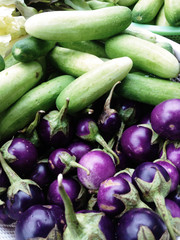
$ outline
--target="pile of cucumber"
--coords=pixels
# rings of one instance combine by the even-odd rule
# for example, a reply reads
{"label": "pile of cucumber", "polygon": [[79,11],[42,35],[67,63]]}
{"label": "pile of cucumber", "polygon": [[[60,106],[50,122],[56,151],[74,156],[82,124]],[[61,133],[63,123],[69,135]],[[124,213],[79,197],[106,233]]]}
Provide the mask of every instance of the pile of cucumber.
{"label": "pile of cucumber", "polygon": [[155,105],[167,99],[176,98],[180,98],[180,84],[169,80],[177,77],[180,71],[179,62],[168,42],[161,46],[156,43],[156,35],[150,32],[131,27],[133,13],[128,6],[112,6],[107,8],[103,8],[91,11],[55,11],[39,13],[27,19],[25,26],[28,36],[25,38],[16,42],[13,47],[9,55],[4,59],[0,59],[1,70],[0,75],[0,98],[1,102],[0,111],[0,143],[13,137],[16,132],[23,129],[32,121],[39,110],[48,111],[54,108],[61,109],[67,98],[71,99],[67,110],[71,114],[75,114],[84,110],[95,101],[110,90],[116,82],[122,82],[117,89],[117,94],[126,98],[149,104]]}

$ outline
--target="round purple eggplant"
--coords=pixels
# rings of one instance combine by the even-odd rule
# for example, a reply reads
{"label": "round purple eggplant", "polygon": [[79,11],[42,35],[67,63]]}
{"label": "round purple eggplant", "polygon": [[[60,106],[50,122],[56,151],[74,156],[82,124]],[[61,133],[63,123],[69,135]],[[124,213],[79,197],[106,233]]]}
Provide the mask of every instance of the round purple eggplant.
{"label": "round purple eggplant", "polygon": [[132,175],[134,171],[134,169],[130,168],[126,168],[118,172],[116,172],[116,174],[114,176],[120,177],[131,183],[132,183]]}
{"label": "round purple eggplant", "polygon": [[133,162],[137,163],[141,163],[147,161],[151,161],[155,160],[158,156],[158,151],[159,149],[158,144],[152,143],[152,137],[153,133],[152,132],[149,128],[142,126],[136,125],[135,125],[128,127],[123,133],[120,142],[123,151]]}
{"label": "round purple eggplant", "polygon": [[153,239],[157,240],[162,239],[168,239],[169,235],[167,231],[167,228],[165,224],[158,214],[149,209],[143,208],[133,208],[123,214],[123,216],[119,218],[117,226],[117,240],[138,240]]}
{"label": "round purple eggplant", "polygon": [[145,207],[149,208],[146,204],[141,201],[138,192],[134,186],[130,183],[124,179],[118,176],[114,177],[111,177],[107,179],[103,182],[100,185],[97,196],[97,203],[100,210],[101,211],[113,217],[114,216],[121,215],[125,212],[134,207]]}
{"label": "round purple eggplant", "polygon": [[171,185],[171,180],[169,175],[167,171],[162,166],[152,162],[144,162],[137,166],[134,171],[132,176],[133,182],[133,183],[142,194],[143,198],[148,202],[154,202],[156,206],[157,210],[159,214],[166,224],[167,227],[171,236],[172,240],[176,240],[175,232],[174,231],[165,204],[165,197],[169,194]]}
{"label": "round purple eggplant", "polygon": [[76,134],[79,138],[92,142],[98,142],[107,152],[111,153],[114,158],[116,159],[118,165],[119,163],[119,158],[115,152],[112,149],[106,142],[102,136],[100,135],[99,130],[99,129],[96,123],[93,119],[88,117],[83,117],[85,118],[80,119],[78,123],[77,122]]}
{"label": "round purple eggplant", "polygon": [[[62,235],[61,229],[63,229],[65,225],[65,220],[64,213],[61,208],[60,209],[57,205],[56,207],[49,205],[38,205],[40,204],[29,207],[24,213],[23,213],[21,217],[17,222],[16,226],[15,231],[16,240],[24,240],[44,238],[45,239],[60,239],[57,237]],[[60,229],[57,227],[61,225],[61,226]],[[58,219],[57,217],[58,214]]]}
{"label": "round purple eggplant", "polygon": [[22,138],[15,138],[12,140],[10,140],[4,144],[1,148],[1,150],[2,154],[5,159],[10,165],[19,175],[23,176],[30,172],[37,162],[38,157],[38,153],[36,148],[29,140]]}
{"label": "round purple eggplant", "polygon": [[166,198],[165,201],[166,207],[170,212],[173,218],[180,218],[180,208],[177,203],[170,199]]}
{"label": "round purple eggplant", "polygon": [[169,99],[160,103],[154,107],[151,113],[151,124],[154,131],[161,137],[165,139],[174,140],[172,141],[180,140],[180,121],[179,123],[180,115],[180,99]]}
{"label": "round purple eggplant", "polygon": [[105,215],[105,214],[101,212],[91,211],[90,212],[84,211],[86,212],[81,211],[80,213],[75,213],[73,207],[72,203],[66,192],[64,188],[62,175],[61,173],[58,177],[59,194],[60,194],[63,200],[65,208],[65,217],[67,226],[64,231],[63,236],[63,240],[76,239],[76,240],[89,239],[95,239],[114,240],[115,238],[115,233],[113,224],[110,218]]}
{"label": "round purple eggplant", "polygon": [[62,108],[60,111],[56,110],[52,110],[41,119],[39,123],[37,128],[38,134],[42,142],[47,146],[53,146],[54,148],[65,147],[67,146],[72,138],[73,134],[72,123],[70,117],[66,114],[69,102],[68,98],[66,102],[66,103]]}
{"label": "round purple eggplant", "polygon": [[87,143],[82,141],[78,141],[71,143],[67,148],[72,154],[73,155],[76,157],[76,161],[79,162],[80,158],[85,154],[89,152],[92,148],[90,145],[90,144]]}
{"label": "round purple eggplant", "polygon": [[172,192],[176,190],[178,185],[180,181],[180,176],[178,171],[175,165],[170,161],[162,159],[159,159],[154,161],[156,164],[157,162],[157,164],[162,166],[168,173],[170,177],[171,181],[171,185],[170,192]]}
{"label": "round purple eggplant", "polygon": [[110,105],[111,105],[111,101],[114,89],[116,86],[116,85],[120,83],[121,82],[117,82],[112,88],[105,102],[104,107],[104,108],[98,119],[98,126],[100,131],[104,134],[108,136],[113,136],[118,130],[121,124],[121,120],[119,115],[117,111],[116,110],[111,108]]}
{"label": "round purple eggplant", "polygon": [[[68,195],[72,202],[74,207],[77,209],[79,208],[79,204],[83,204],[84,199],[86,194],[85,190],[78,181],[71,177],[67,177],[63,179],[63,185]],[[49,204],[54,204],[59,206],[64,209],[64,205],[63,201],[59,192],[58,183],[56,179],[50,184],[47,194],[47,199]],[[79,202],[82,201],[82,203]]]}
{"label": "round purple eggplant", "polygon": [[99,149],[92,150],[84,155],[80,160],[79,163],[80,164],[89,170],[90,174],[88,176],[87,173],[82,169],[78,168],[77,171],[78,178],[81,183],[88,189],[93,190],[97,190],[99,187],[101,182],[114,175],[116,170],[115,165],[112,158],[109,154],[104,151]]}
{"label": "round purple eggplant", "polygon": [[55,150],[50,154],[48,161],[49,161],[49,167],[51,170],[53,174],[57,176],[60,173],[64,174],[68,173],[71,169],[71,168],[75,167],[78,168],[82,168],[88,174],[89,174],[89,170],[84,167],[80,164],[76,162],[76,157],[73,155],[72,155],[70,151],[64,148],[59,148]]}
{"label": "round purple eggplant", "polygon": [[6,162],[2,156],[1,152],[0,154],[0,161],[3,168],[3,169],[8,177],[10,182],[10,186],[8,187],[7,194],[7,198],[5,203],[6,205],[7,212],[9,217],[15,220],[18,220],[21,215],[26,209],[35,204],[42,203],[44,203],[45,199],[44,194],[40,187],[34,182],[32,180],[26,179],[21,179],[12,169]]}

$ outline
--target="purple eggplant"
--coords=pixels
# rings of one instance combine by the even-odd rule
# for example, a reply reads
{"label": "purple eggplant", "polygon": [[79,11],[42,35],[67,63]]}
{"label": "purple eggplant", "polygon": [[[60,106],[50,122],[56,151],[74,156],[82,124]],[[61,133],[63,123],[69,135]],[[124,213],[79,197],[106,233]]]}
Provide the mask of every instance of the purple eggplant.
{"label": "purple eggplant", "polygon": [[167,230],[167,228],[165,224],[158,214],[149,209],[143,208],[133,208],[126,212],[123,216],[119,218],[117,226],[117,240],[147,240],[152,239],[156,240],[165,239],[169,239],[169,234]]}
{"label": "purple eggplant", "polygon": [[121,120],[119,115],[117,111],[116,110],[111,108],[110,105],[111,105],[111,101],[114,89],[116,86],[116,85],[120,83],[121,82],[117,82],[112,88],[105,102],[104,107],[104,108],[98,119],[98,124],[99,130],[104,134],[102,135],[107,135],[109,138],[109,135],[112,136],[117,132],[121,124]]}
{"label": "purple eggplant", "polygon": [[64,188],[62,176],[62,174],[61,173],[58,177],[59,192],[63,200],[65,207],[65,217],[67,226],[64,231],[63,238],[63,240],[76,239],[76,240],[89,239],[95,239],[114,240],[115,238],[115,233],[113,224],[111,219],[104,214],[105,213],[94,211],[82,211],[78,213],[75,213],[73,207],[72,203],[66,192]]}
{"label": "purple eggplant", "polygon": [[29,140],[22,138],[15,138],[13,139],[8,141],[1,147],[1,151],[3,156],[5,159],[16,172],[21,176],[23,176],[29,173],[35,165],[37,162],[38,157],[38,153],[36,148]]}
{"label": "purple eggplant", "polygon": [[150,202],[154,202],[158,211],[159,214],[164,221],[169,231],[172,240],[176,240],[176,237],[169,217],[168,212],[165,205],[165,197],[169,194],[171,185],[171,180],[169,175],[167,171],[161,166],[155,163],[151,162],[144,162],[137,166],[134,171],[132,176],[133,182],[133,183],[141,193],[145,201]]}
{"label": "purple eggplant", "polygon": [[132,208],[140,208],[144,207],[145,208],[149,208],[147,205],[140,200],[139,194],[134,185],[119,176],[115,176],[117,177],[111,177],[107,179],[103,182],[100,185],[97,196],[97,203],[100,210],[101,211],[111,216],[117,216],[115,217],[122,215],[127,211]]}
{"label": "purple eggplant", "polygon": [[153,132],[147,127],[146,127],[139,125],[135,125],[128,127],[123,133],[120,142],[123,152],[133,161],[131,162],[140,163],[147,161],[152,161],[156,159],[157,159],[158,155],[159,146],[158,144],[153,142]]}
{"label": "purple eggplant", "polygon": [[9,187],[7,191],[7,199],[5,203],[6,203],[7,212],[9,217],[15,220],[18,220],[21,215],[26,209],[35,204],[42,203],[44,203],[45,199],[43,192],[37,184],[31,180],[27,179],[21,179],[10,167],[6,162],[2,156],[1,152],[0,154],[0,161],[3,168],[5,172],[9,179],[11,185]]}
{"label": "purple eggplant", "polygon": [[53,146],[54,148],[65,147],[67,146],[72,138],[73,134],[73,130],[71,121],[70,117],[66,114],[69,102],[67,98],[66,104],[62,107],[60,111],[56,110],[51,111],[42,118],[37,128],[38,134],[42,142],[47,146]]}
{"label": "purple eggplant", "polygon": [[151,113],[151,124],[154,131],[162,138],[171,140],[176,141],[180,140],[180,121],[179,123],[180,115],[180,99],[169,99],[160,103],[154,107]]}
{"label": "purple eggplant", "polygon": [[99,130],[99,129],[96,123],[93,119],[88,117],[83,117],[85,118],[80,119],[78,123],[77,124],[76,135],[80,138],[84,140],[86,140],[92,142],[98,142],[103,148],[114,156],[117,162],[118,165],[119,163],[119,159],[117,155],[112,149],[106,142],[102,136],[100,135]]}
{"label": "purple eggplant", "polygon": [[91,147],[90,144],[87,143],[82,141],[76,141],[72,143],[66,148],[72,153],[72,156],[73,154],[76,158],[76,160],[78,163],[81,157],[92,149],[92,145]]}
{"label": "purple eggplant", "polygon": [[29,178],[38,184],[41,188],[45,189],[52,181],[54,177],[52,174],[51,169],[50,171],[49,166],[48,159],[43,159],[39,161],[38,162],[33,169],[29,176]]}
{"label": "purple eggplant", "polygon": [[101,182],[114,175],[116,170],[115,165],[112,158],[108,153],[104,151],[99,149],[94,149],[96,150],[92,150],[84,155],[80,160],[79,163],[80,164],[89,170],[90,174],[88,176],[87,173],[83,169],[79,168],[77,169],[77,173],[79,181],[88,189],[93,190],[97,190],[99,187]]}
{"label": "purple eggplant", "polygon": [[14,221],[15,223],[15,220],[10,218],[8,215],[5,202],[1,200],[0,201],[0,224],[8,225],[13,223]]}
{"label": "purple eggplant", "polygon": [[[63,185],[68,195],[72,202],[74,207],[77,209],[79,209],[81,205],[85,204],[86,196],[87,193],[84,187],[75,179],[71,177],[67,177],[63,179]],[[62,208],[64,208],[64,204],[60,194],[59,192],[58,183],[56,179],[50,184],[47,194],[47,199],[49,204],[54,204],[59,206]]]}
{"label": "purple eggplant", "polygon": [[51,205],[42,205],[38,204],[30,207],[22,214],[16,225],[15,232],[16,240],[20,240],[39,239],[61,239],[62,233],[63,233],[63,229],[65,226],[65,219],[64,212],[60,207]]}
{"label": "purple eggplant", "polygon": [[134,169],[130,168],[126,168],[117,172],[116,173],[114,176],[116,177],[117,176],[122,178],[131,183],[132,183],[132,175],[134,171]]}
{"label": "purple eggplant", "polygon": [[170,177],[171,181],[171,185],[170,192],[172,192],[176,190],[178,185],[180,181],[180,176],[178,171],[176,167],[171,161],[162,159],[159,159],[154,161],[155,163],[162,166],[168,173]]}
{"label": "purple eggplant", "polygon": [[55,150],[50,154],[48,161],[49,161],[49,167],[51,170],[53,174],[57,176],[60,173],[64,174],[68,173],[71,169],[71,168],[75,167],[78,168],[82,168],[89,176],[89,170],[80,164],[76,162],[76,157],[73,155],[72,155],[70,151],[64,148],[59,148]]}

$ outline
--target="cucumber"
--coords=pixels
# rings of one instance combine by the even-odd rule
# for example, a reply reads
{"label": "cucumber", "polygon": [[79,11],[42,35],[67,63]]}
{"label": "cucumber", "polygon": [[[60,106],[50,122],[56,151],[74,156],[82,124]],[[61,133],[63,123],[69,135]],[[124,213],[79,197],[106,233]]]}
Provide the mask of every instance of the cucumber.
{"label": "cucumber", "polygon": [[142,73],[141,74],[137,73],[129,73],[123,81],[116,87],[115,92],[118,96],[126,98],[132,100],[152,105],[156,105],[163,101],[170,99],[176,98],[180,98],[180,84],[177,82],[170,81],[168,80],[151,77],[148,76]]}
{"label": "cucumber", "polygon": [[91,1],[87,1],[87,3],[92,10],[103,8],[108,7],[115,6],[114,3],[108,2],[103,2],[95,0],[89,0]]}
{"label": "cucumber", "polygon": [[162,6],[164,2],[164,0],[139,0],[135,5],[133,9],[132,10],[132,21],[138,23],[148,23],[155,18],[157,14]]}
{"label": "cucumber", "polygon": [[62,47],[71,49],[84,52],[89,53],[101,58],[107,58],[107,54],[106,56],[104,45],[97,41],[93,41],[89,40],[89,41],[70,42],[58,42],[58,44]]}
{"label": "cucumber", "polygon": [[18,61],[23,62],[28,62],[33,61],[38,59],[39,57],[44,56],[55,46],[56,42],[54,41],[48,41],[35,38],[35,37],[30,36],[28,37],[20,40],[15,43],[12,48],[12,54],[14,58]]}
{"label": "cucumber", "polygon": [[174,54],[174,52],[173,48],[171,44],[167,42],[157,42],[156,44],[163,48],[167,50],[171,53]]}
{"label": "cucumber", "polygon": [[67,74],[77,77],[83,74],[92,69],[97,67],[104,62],[102,60],[96,56],[91,54],[78,51],[66,48],[56,46],[51,52],[48,57],[49,61],[55,68],[62,71]]}
{"label": "cucumber", "polygon": [[139,0],[118,0],[117,4],[119,4],[121,6],[127,6],[127,7],[131,6],[137,2]]}
{"label": "cucumber", "polygon": [[5,68],[5,63],[4,59],[0,54],[0,71],[4,70]]}
{"label": "cucumber", "polygon": [[88,11],[84,10],[78,11],[59,11],[45,12],[37,14],[31,17],[26,21],[25,25],[25,29],[28,34],[41,39],[45,40],[64,41],[64,42],[71,41],[79,41],[92,40],[103,39],[111,36],[121,32],[129,26],[132,20],[132,16],[131,11],[128,7],[119,6],[111,7]]}
{"label": "cucumber", "polygon": [[1,101],[0,108],[0,112],[4,111],[5,110],[16,101],[24,94],[33,87],[40,81],[43,74],[43,71],[41,66],[38,62],[34,61],[33,62],[27,63],[18,63],[0,72],[0,80],[1,78],[0,85],[0,103]]}
{"label": "cucumber", "polygon": [[20,61],[17,61],[12,54],[12,52],[11,52],[4,58],[5,64],[5,68],[8,68],[14,65]]}
{"label": "cucumber", "polygon": [[164,5],[163,5],[160,10],[156,17],[155,25],[162,26],[170,26],[170,25],[166,18],[164,9]]}
{"label": "cucumber", "polygon": [[104,94],[111,89],[114,84],[119,81],[122,81],[131,69],[132,67],[132,60],[127,57],[122,57],[124,58],[119,58],[107,61],[102,64],[96,68],[91,70],[79,77],[70,84],[61,92],[57,98],[56,103],[57,108],[60,109],[64,105],[67,98],[69,98],[70,102],[67,111],[71,114],[73,114],[84,109],[85,108]]}
{"label": "cucumber", "polygon": [[164,9],[166,18],[170,25],[175,26],[180,26],[180,0],[164,0]]}
{"label": "cucumber", "polygon": [[32,89],[25,94],[9,108],[5,112],[0,120],[0,142],[1,142],[13,137],[13,135],[31,123],[34,118],[37,111],[42,110],[47,111],[55,106],[55,101],[57,97],[62,90],[64,88],[74,80],[73,76],[64,75],[57,77],[46,82],[44,82],[37,86]]}
{"label": "cucumber", "polygon": [[105,49],[107,54],[110,58],[115,58],[120,57],[127,56],[131,58],[133,62],[133,66],[138,69],[155,75],[159,77],[166,78],[170,78],[177,77],[179,73],[180,69],[179,67],[179,63],[176,57],[168,51],[154,43],[145,40],[137,37],[125,34],[121,34],[110,39],[106,41],[105,45]]}

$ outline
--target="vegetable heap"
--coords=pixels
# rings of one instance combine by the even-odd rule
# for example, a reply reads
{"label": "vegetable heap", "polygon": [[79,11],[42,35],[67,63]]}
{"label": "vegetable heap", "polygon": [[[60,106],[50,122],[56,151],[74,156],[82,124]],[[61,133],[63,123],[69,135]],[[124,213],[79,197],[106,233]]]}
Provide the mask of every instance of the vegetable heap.
{"label": "vegetable heap", "polygon": [[[161,45],[157,43],[156,35],[133,26],[132,21],[133,14],[128,6],[120,6],[123,1],[42,1],[25,1],[13,1],[18,15],[25,19],[24,30],[27,36],[22,39],[16,39],[10,51],[1,53],[0,66],[0,223],[7,224],[15,223],[15,232],[16,240],[128,240],[162,240],[167,239],[176,240],[180,233],[180,83],[175,80],[180,73],[179,60],[175,49],[165,38]],[[105,4],[97,9],[89,8],[95,4]]]}

